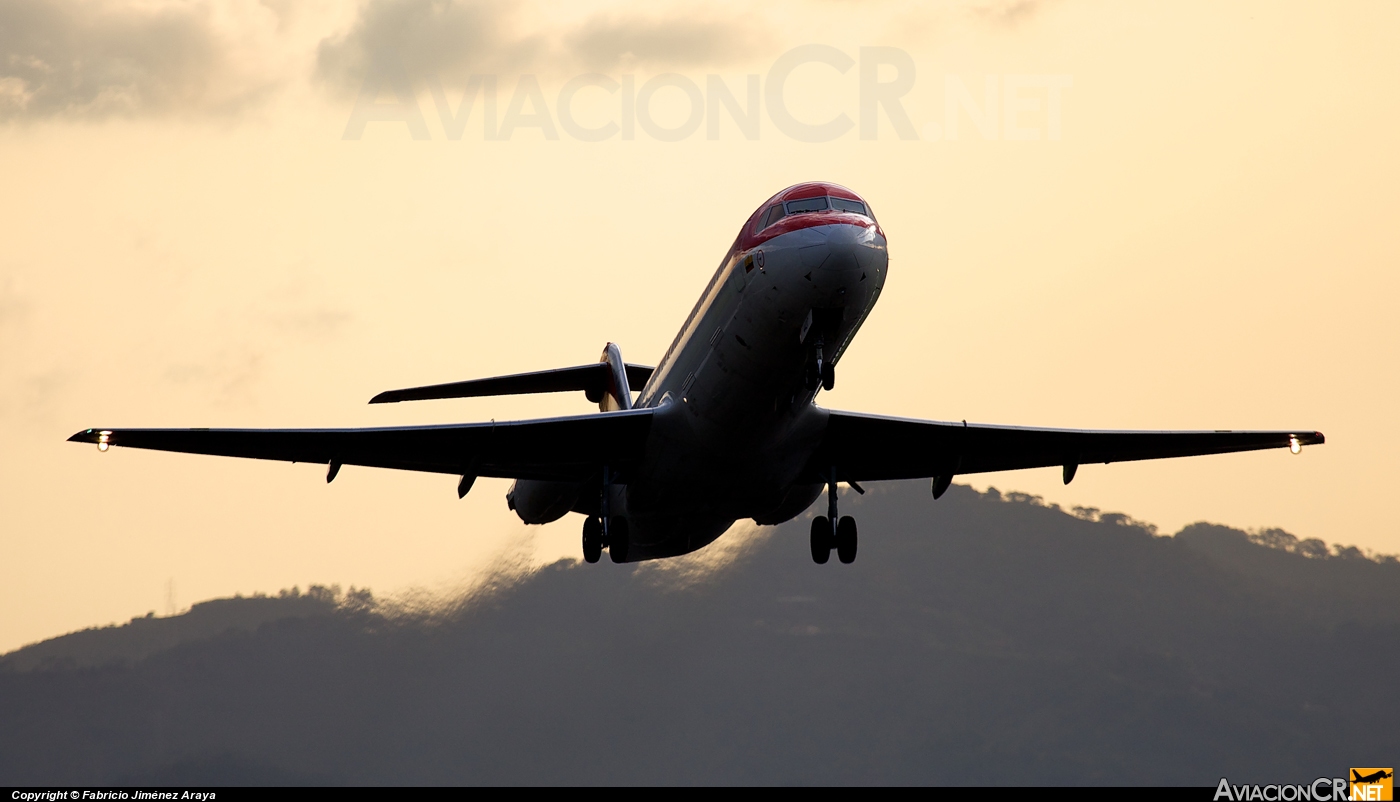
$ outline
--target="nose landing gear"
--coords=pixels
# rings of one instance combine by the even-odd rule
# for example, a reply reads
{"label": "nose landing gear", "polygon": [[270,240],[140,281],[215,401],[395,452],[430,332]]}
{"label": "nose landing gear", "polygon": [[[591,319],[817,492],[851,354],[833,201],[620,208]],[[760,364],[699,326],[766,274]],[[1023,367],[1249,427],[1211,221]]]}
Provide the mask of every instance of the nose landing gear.
{"label": "nose landing gear", "polygon": [[837,485],[833,478],[828,483],[828,515],[815,517],[812,522],[810,534],[810,544],[812,559],[818,564],[824,564],[829,561],[831,550],[835,548],[839,561],[844,564],[853,563],[856,557],[858,540],[856,523],[851,516],[838,517],[837,504]]}
{"label": "nose landing gear", "polygon": [[815,390],[819,386],[828,391],[834,390],[835,378],[835,365],[825,359],[823,339],[819,337],[816,341],[813,358],[809,361],[805,379],[807,390]]}

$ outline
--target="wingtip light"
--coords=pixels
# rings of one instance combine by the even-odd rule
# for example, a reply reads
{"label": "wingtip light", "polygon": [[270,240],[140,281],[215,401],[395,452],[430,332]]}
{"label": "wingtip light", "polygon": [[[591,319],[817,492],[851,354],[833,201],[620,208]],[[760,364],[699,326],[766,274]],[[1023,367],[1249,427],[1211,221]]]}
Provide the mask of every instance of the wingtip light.
{"label": "wingtip light", "polygon": [[1289,447],[1292,454],[1299,454],[1301,450],[1301,444],[1299,438],[1294,436],[1289,439]]}
{"label": "wingtip light", "polygon": [[106,430],[99,432],[97,447],[100,452],[106,452],[110,447],[110,438],[113,432]]}

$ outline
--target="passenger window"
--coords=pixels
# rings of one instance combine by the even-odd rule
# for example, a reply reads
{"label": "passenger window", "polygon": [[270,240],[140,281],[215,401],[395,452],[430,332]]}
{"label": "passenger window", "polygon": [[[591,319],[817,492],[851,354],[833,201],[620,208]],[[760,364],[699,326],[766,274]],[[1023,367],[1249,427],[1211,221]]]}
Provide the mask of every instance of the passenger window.
{"label": "passenger window", "polygon": [[841,211],[856,213],[865,216],[869,216],[865,206],[862,202],[840,198],[832,197],[831,202],[834,209]]}
{"label": "passenger window", "polygon": [[827,197],[821,197],[805,199],[789,202],[785,205],[788,215],[802,213],[820,211],[828,208]]}

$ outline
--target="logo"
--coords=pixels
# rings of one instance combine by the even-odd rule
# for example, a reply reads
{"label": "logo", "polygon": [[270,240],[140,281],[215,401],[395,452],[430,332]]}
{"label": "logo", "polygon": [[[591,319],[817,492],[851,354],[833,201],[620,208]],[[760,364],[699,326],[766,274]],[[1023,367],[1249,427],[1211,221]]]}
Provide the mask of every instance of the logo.
{"label": "logo", "polygon": [[[916,91],[916,63],[908,53],[896,47],[861,46],[855,56],[827,44],[804,44],[780,54],[765,75],[746,73],[736,87],[734,76],[663,73],[639,82],[639,74],[580,73],[558,85],[547,75],[543,85],[535,72],[511,76],[479,74],[449,76],[447,85],[438,74],[413,72],[396,54],[385,54],[370,64],[343,133],[343,140],[361,140],[369,122],[405,123],[412,140],[432,139],[419,99],[426,88],[447,140],[461,140],[470,120],[480,125],[482,141],[510,141],[518,131],[537,129],[539,140],[560,141],[560,132],[577,142],[632,141],[641,133],[659,142],[682,142],[702,132],[706,140],[718,140],[726,130],[756,141],[764,125],[797,142],[826,143],[851,135],[863,140],[881,139],[882,118],[899,139],[949,143],[967,138],[968,122],[983,141],[1056,142],[1062,138],[1062,99],[1074,84],[1071,74],[987,74],[977,78],[945,73],[942,102],[930,91]],[[838,107],[815,113],[800,98],[815,92]],[[463,90],[455,104],[447,91]],[[552,102],[544,90],[558,86]],[[913,103],[914,117],[904,106]],[[913,120],[924,117],[922,128]]]}
{"label": "logo", "polygon": [[1306,785],[1273,784],[1265,785],[1233,785],[1224,777],[1219,781],[1213,800],[1231,802],[1351,802],[1363,800],[1370,802],[1393,802],[1393,768],[1352,768],[1350,778],[1332,777],[1320,777]]}
{"label": "logo", "polygon": [[1393,768],[1351,768],[1348,800],[1366,800],[1374,802],[1388,802],[1393,799]]}

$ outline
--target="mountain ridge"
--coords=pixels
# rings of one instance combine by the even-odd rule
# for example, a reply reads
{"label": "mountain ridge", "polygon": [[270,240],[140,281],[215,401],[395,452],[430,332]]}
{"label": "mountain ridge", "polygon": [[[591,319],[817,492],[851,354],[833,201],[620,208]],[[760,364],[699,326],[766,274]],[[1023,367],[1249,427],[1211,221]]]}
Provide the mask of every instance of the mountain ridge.
{"label": "mountain ridge", "polygon": [[15,782],[424,783],[565,783],[1214,784],[1220,777],[1263,782],[1307,781],[1396,754],[1389,712],[1400,699],[1393,678],[1400,667],[1400,564],[1336,549],[1303,553],[1281,536],[1196,524],[1169,538],[1125,516],[1072,514],[1030,498],[956,486],[935,503],[921,484],[900,482],[841,499],[861,523],[861,553],[855,565],[813,565],[806,553],[806,521],[725,536],[733,550],[655,566],[553,564],[426,615],[324,588],[294,597],[233,600],[225,608],[264,608],[216,632],[216,606],[202,609],[212,628],[146,654],[105,647],[106,662],[33,652],[41,643],[0,657],[0,776]]}

